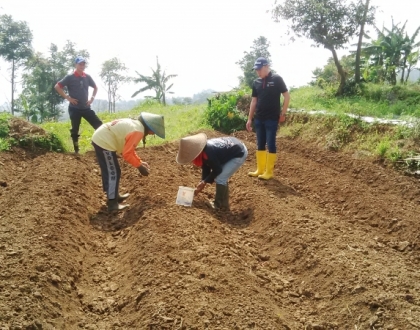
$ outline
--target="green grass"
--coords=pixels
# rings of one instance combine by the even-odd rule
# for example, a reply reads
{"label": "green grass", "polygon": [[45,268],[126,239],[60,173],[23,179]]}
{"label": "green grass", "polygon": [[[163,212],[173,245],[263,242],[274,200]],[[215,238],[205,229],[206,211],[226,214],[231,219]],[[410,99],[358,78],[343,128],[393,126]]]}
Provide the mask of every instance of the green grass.
{"label": "green grass", "polygon": [[[293,109],[316,110],[325,110],[329,112],[340,113],[350,113],[362,116],[369,116],[383,118],[420,117],[420,102],[416,102],[417,99],[413,96],[416,92],[416,90],[411,94],[404,99],[402,99],[405,94],[401,91],[397,92],[398,88],[394,88],[388,87],[387,91],[383,86],[379,93],[375,87],[368,85],[365,90],[365,96],[361,95],[357,96],[335,98],[330,91],[316,87],[308,86],[291,90],[291,101],[289,107]],[[375,93],[380,94],[378,97]],[[413,86],[412,89],[417,89]],[[417,92],[420,95],[420,91]]]}
{"label": "green grass", "polygon": [[416,170],[420,169],[420,161],[404,161],[408,158],[415,157],[420,154],[420,121],[415,122],[412,127],[393,125],[388,125],[376,123],[370,124],[364,122],[358,118],[353,118],[342,114],[332,115],[310,115],[303,112],[301,113],[290,113],[287,122],[279,131],[279,135],[293,139],[300,138],[310,142],[314,142],[318,145],[326,149],[354,153],[357,151],[364,155],[405,170]]}
{"label": "green grass", "polygon": [[[106,123],[118,118],[137,118],[141,111],[164,115],[165,123],[166,139],[164,140],[154,136],[147,136],[146,145],[156,145],[161,144],[167,141],[172,141],[202,128],[210,128],[204,122],[204,112],[206,108],[207,104],[197,105],[183,105],[163,106],[159,104],[149,102],[140,105],[130,111],[118,112],[114,114],[106,113],[98,113],[98,115],[103,122]],[[53,122],[45,123],[41,125],[46,131],[54,133],[63,143],[66,151],[73,151],[72,142],[70,136],[70,121],[65,122]],[[82,119],[80,130],[79,146],[82,153],[92,149],[91,140],[94,130],[86,121]]]}

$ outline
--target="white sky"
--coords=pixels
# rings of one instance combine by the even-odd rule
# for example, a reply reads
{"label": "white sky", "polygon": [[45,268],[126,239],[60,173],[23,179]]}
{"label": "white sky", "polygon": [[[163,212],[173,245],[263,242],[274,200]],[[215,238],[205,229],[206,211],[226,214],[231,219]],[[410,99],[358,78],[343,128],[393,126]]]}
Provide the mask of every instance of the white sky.
{"label": "white sky", "polygon": [[[135,76],[135,71],[148,75],[151,73],[150,67],[155,67],[156,55],[167,73],[179,75],[173,79],[175,96],[190,96],[205,89],[213,89],[217,91],[225,91],[237,86],[240,69],[235,63],[243,57],[243,52],[250,50],[253,40],[261,36],[267,37],[271,44],[272,67],[282,76],[289,87],[305,85],[311,80],[313,70],[324,65],[332,53],[323,49],[311,48],[311,41],[299,39],[291,45],[285,35],[285,26],[274,23],[268,10],[272,8],[274,0],[210,0],[126,0],[112,1],[100,0],[68,1],[46,0],[0,0],[0,14],[12,15],[14,20],[26,20],[33,33],[33,45],[34,49],[47,55],[50,44],[55,42],[61,50],[67,39],[75,42],[78,49],[87,49],[90,54],[89,65],[86,70],[96,82],[99,88],[98,98],[107,98],[99,73],[103,62],[117,56],[130,70],[130,75]],[[391,15],[397,23],[408,19],[407,30],[411,35],[420,23],[419,18],[420,1],[416,0],[373,0],[374,4],[378,5],[377,26],[391,26]],[[6,79],[9,75],[6,64],[0,61],[0,104],[10,100],[10,86]],[[141,85],[127,85],[121,89],[120,93],[123,99],[128,99]],[[341,50],[340,56],[348,52]],[[144,92],[141,96],[149,95]]]}

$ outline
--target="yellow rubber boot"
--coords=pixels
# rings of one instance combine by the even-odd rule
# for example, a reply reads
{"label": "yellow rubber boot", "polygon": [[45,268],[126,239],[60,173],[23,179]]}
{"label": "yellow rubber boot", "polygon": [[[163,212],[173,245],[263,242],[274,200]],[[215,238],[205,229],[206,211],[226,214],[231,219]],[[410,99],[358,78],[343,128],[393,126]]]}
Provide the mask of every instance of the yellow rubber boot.
{"label": "yellow rubber boot", "polygon": [[264,174],[258,176],[259,180],[260,179],[268,180],[272,178],[274,174],[274,167],[277,157],[276,153],[267,153],[266,169]]}
{"label": "yellow rubber boot", "polygon": [[267,155],[266,150],[257,150],[256,153],[257,166],[257,170],[254,172],[249,172],[248,175],[252,177],[256,177],[264,173],[266,166]]}

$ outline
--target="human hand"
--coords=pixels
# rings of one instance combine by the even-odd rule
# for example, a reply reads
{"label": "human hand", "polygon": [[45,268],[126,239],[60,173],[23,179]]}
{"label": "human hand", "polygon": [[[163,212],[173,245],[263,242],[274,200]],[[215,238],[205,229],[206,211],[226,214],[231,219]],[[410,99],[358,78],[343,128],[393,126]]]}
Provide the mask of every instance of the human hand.
{"label": "human hand", "polygon": [[86,104],[88,106],[89,106],[93,103],[94,99],[93,97],[87,101]]}
{"label": "human hand", "polygon": [[68,99],[69,102],[73,105],[77,105],[78,104],[78,100],[69,96]]}
{"label": "human hand", "polygon": [[195,196],[199,194],[204,188],[206,184],[206,182],[202,181],[201,181],[197,186],[194,192],[194,194]]}
{"label": "human hand", "polygon": [[150,167],[149,166],[147,163],[143,162],[138,168],[139,171],[141,175],[146,176],[150,175],[149,174]]}
{"label": "human hand", "polygon": [[252,127],[251,126],[252,120],[248,119],[247,123],[246,124],[246,128],[248,131],[249,132],[253,131],[252,130]]}
{"label": "human hand", "polygon": [[282,123],[286,121],[286,117],[285,114],[281,114],[279,119],[279,123]]}

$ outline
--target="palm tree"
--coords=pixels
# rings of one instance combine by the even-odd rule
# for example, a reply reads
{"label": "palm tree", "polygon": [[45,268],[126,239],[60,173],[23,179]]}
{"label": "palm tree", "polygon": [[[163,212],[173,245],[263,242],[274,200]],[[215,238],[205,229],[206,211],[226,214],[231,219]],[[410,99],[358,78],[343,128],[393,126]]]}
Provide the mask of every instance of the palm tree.
{"label": "palm tree", "polygon": [[139,77],[132,80],[136,83],[146,83],[146,85],[134,93],[131,97],[134,97],[140,93],[149,90],[154,90],[156,94],[155,99],[164,105],[166,105],[166,93],[174,93],[168,90],[172,89],[173,83],[167,86],[168,81],[173,78],[178,76],[176,74],[166,75],[165,71],[162,72],[157,56],[157,67],[155,71],[152,67],[152,76],[146,76],[141,74],[136,71],[136,72]]}
{"label": "palm tree", "polygon": [[397,84],[397,71],[402,70],[402,75],[401,82],[404,82],[405,72],[410,54],[420,43],[416,43],[415,39],[420,31],[420,26],[411,38],[408,37],[405,32],[406,23],[401,27],[392,20],[392,26],[390,30],[384,27],[380,31],[375,25],[375,28],[378,34],[378,39],[366,44],[365,42],[363,45],[362,54],[368,57],[375,68],[380,73],[379,80],[385,79],[393,85]]}
{"label": "palm tree", "polygon": [[367,15],[369,10],[370,0],[366,0],[362,19],[360,23],[360,27],[359,38],[357,46],[355,62],[355,81],[358,85],[360,83],[361,73],[361,56],[362,50],[363,38],[365,35],[365,31],[364,31],[367,18]]}
{"label": "palm tree", "polygon": [[[420,31],[420,26],[419,26],[414,33],[411,38],[406,34],[405,38],[404,39],[404,43],[402,46],[403,57],[401,63],[402,73],[400,82],[403,83],[407,81],[408,80],[408,76],[410,73],[412,67],[411,64],[409,69],[407,66],[410,59],[411,63],[415,58],[415,56],[410,56],[413,52],[415,48],[420,46],[420,42],[416,42],[415,40],[417,37]],[[405,79],[405,69],[407,68],[408,69],[407,73],[407,77]]]}
{"label": "palm tree", "polygon": [[417,63],[420,59],[420,50],[419,50],[412,52],[408,55],[407,60],[408,65],[407,70],[407,74],[404,82],[407,83],[410,74],[413,68]]}

